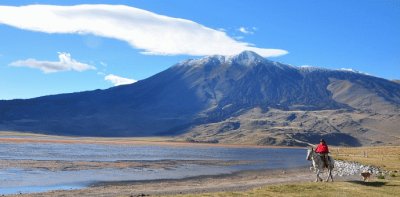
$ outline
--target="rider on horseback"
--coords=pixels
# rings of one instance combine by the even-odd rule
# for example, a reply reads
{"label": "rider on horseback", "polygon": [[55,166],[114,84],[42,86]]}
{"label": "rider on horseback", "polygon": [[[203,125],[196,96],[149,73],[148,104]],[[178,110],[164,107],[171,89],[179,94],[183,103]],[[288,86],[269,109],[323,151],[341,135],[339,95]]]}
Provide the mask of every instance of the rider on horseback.
{"label": "rider on horseback", "polygon": [[324,163],[324,166],[327,167],[328,167],[328,161],[329,157],[328,156],[329,150],[327,145],[324,139],[321,139],[320,142],[320,144],[318,144],[316,149],[315,150],[316,154],[317,152],[321,158],[321,159]]}

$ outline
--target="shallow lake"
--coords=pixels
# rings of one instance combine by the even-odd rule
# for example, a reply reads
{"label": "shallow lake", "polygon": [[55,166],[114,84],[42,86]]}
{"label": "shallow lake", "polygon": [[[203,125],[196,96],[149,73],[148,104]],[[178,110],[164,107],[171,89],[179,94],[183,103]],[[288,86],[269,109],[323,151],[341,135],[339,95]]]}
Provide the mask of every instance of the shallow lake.
{"label": "shallow lake", "polygon": [[[177,166],[166,168],[139,167],[90,169],[76,170],[51,170],[44,168],[34,168],[10,166],[0,166],[0,194],[5,194],[37,192],[59,189],[75,189],[89,186],[96,183],[115,181],[133,181],[167,179],[177,179],[205,175],[227,174],[245,170],[280,169],[298,168],[309,165],[305,158],[307,150],[298,148],[252,148],[246,147],[242,148],[230,147],[206,147],[139,145],[115,145],[93,144],[27,143],[0,143],[0,160],[5,161],[25,160],[46,161],[93,161],[97,162],[142,161],[179,161]],[[205,162],[200,164],[185,161],[218,161],[232,162],[232,165],[216,165]]]}

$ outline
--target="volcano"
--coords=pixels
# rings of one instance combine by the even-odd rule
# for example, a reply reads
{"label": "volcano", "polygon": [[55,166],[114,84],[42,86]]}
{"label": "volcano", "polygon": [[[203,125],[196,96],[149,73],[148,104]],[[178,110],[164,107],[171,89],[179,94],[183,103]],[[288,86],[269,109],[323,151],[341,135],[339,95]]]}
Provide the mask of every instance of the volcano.
{"label": "volcano", "polygon": [[272,145],[301,145],[316,141],[321,137],[331,140],[332,144],[354,146],[380,144],[400,144],[400,83],[349,70],[335,70],[313,67],[296,67],[268,60],[251,51],[245,51],[235,56],[221,56],[217,55],[183,61],[162,72],[133,84],[114,87],[109,89],[45,96],[36,98],[0,101],[0,130],[25,131],[49,134],[83,136],[159,136],[164,135],[173,136],[177,139],[198,142],[209,142]]}

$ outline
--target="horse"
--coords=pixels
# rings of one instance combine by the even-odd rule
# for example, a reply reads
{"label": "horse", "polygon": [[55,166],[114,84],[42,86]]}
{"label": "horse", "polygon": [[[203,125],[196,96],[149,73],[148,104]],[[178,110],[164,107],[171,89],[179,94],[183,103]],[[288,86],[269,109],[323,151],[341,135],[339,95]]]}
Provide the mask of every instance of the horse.
{"label": "horse", "polygon": [[[324,180],[319,176],[322,171],[324,170],[325,166],[323,161],[319,155],[314,151],[313,147],[310,147],[307,152],[307,155],[306,159],[312,161],[312,165],[314,169],[315,172],[316,170],[316,182]],[[333,183],[332,170],[334,167],[334,159],[330,156],[328,156],[328,168],[327,166],[328,172],[328,176],[326,180],[324,181],[328,182],[330,178]]]}

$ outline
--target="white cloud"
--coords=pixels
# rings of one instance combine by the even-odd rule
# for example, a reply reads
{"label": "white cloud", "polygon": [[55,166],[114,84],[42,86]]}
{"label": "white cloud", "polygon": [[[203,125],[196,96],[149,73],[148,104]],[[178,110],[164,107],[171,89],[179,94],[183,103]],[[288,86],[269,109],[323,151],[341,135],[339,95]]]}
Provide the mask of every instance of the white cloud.
{"label": "white cloud", "polygon": [[59,61],[55,62],[51,61],[40,61],[32,58],[24,60],[20,60],[10,63],[10,66],[21,67],[27,67],[39,69],[43,71],[45,73],[51,73],[63,71],[77,71],[81,72],[87,70],[93,70],[97,69],[95,67],[88,64],[83,63],[79,62],[74,59],[72,59],[70,53],[60,52],[58,55]]}
{"label": "white cloud", "polygon": [[104,67],[107,67],[108,65],[108,64],[102,61],[98,62]]}
{"label": "white cloud", "polygon": [[137,82],[137,80],[126,78],[118,76],[112,74],[110,74],[106,76],[105,75],[104,79],[111,82],[114,86],[116,86],[130,84]]}
{"label": "white cloud", "polygon": [[257,30],[255,27],[251,28],[251,31],[250,28],[242,27],[241,27],[237,30],[245,34],[254,34],[254,31]]}
{"label": "white cloud", "polygon": [[240,40],[245,38],[242,36],[236,36],[234,37],[236,40]]}
{"label": "white cloud", "polygon": [[112,38],[128,42],[132,47],[141,49],[143,54],[174,55],[180,54],[193,55],[211,55],[215,54],[226,55],[232,55],[237,54],[245,50],[251,50],[265,57],[279,56],[287,54],[287,51],[279,49],[271,49],[254,47],[248,43],[238,41],[230,37],[224,31],[212,29],[197,23],[189,20],[161,15],[137,8],[121,5],[85,5],[65,6],[43,5],[17,6],[0,6],[0,23],[27,30],[52,33],[91,34],[104,37]]}

